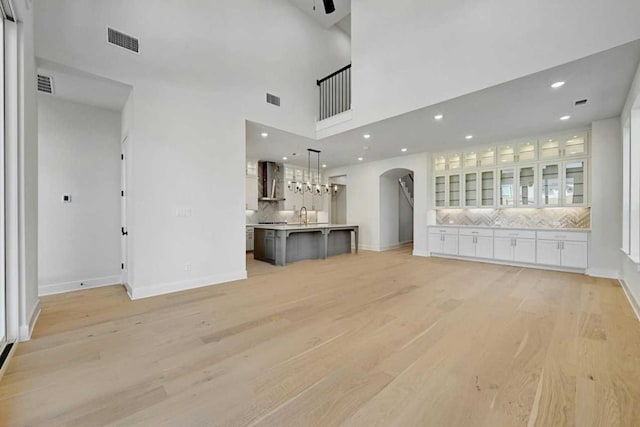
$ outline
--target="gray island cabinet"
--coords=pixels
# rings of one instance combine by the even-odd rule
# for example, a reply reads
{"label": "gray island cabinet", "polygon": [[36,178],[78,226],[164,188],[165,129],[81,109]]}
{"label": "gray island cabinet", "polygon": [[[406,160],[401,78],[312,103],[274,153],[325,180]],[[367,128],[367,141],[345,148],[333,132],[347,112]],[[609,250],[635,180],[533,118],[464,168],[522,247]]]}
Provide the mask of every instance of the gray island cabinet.
{"label": "gray island cabinet", "polygon": [[352,225],[313,224],[303,225],[254,225],[254,259],[263,261],[282,266],[292,262],[308,259],[323,259],[332,256],[351,252],[352,244],[352,237],[350,233],[354,233],[355,252],[358,253],[358,242],[359,226]]}

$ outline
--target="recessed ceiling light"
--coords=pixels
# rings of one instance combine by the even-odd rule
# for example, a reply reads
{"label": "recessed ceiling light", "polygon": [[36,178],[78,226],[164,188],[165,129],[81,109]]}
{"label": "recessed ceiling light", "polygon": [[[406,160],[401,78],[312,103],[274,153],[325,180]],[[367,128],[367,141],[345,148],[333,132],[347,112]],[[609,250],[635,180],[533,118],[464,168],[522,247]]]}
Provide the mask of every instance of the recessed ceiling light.
{"label": "recessed ceiling light", "polygon": [[360,161],[364,160],[363,157],[359,157],[358,160]]}
{"label": "recessed ceiling light", "polygon": [[323,164],[322,167],[325,168],[328,166],[325,164]]}
{"label": "recessed ceiling light", "polygon": [[578,136],[576,135],[572,136],[575,138],[578,138]]}
{"label": "recessed ceiling light", "polygon": [[438,120],[442,120],[444,117],[444,115],[443,114],[438,114],[434,116],[434,119],[440,121]]}
{"label": "recessed ceiling light", "polygon": [[362,136],[366,139],[368,139],[372,136],[369,134],[365,134]]}
{"label": "recessed ceiling light", "polygon": [[289,159],[285,156],[286,157],[282,157],[282,161],[283,160],[285,161]]}
{"label": "recessed ceiling light", "polygon": [[566,115],[561,117],[560,116],[560,120],[565,121],[570,119],[571,117],[570,115]]}
{"label": "recessed ceiling light", "polygon": [[261,136],[262,138],[266,138],[270,135],[268,133],[264,132],[262,134],[261,132]]}
{"label": "recessed ceiling light", "polygon": [[407,152],[407,148],[402,148],[401,151],[403,152]]}
{"label": "recessed ceiling light", "polygon": [[552,84],[551,87],[555,89],[562,87],[565,83],[564,81],[559,81]]}
{"label": "recessed ceiling light", "polygon": [[467,135],[466,134],[465,139],[469,140],[473,138],[473,135]]}

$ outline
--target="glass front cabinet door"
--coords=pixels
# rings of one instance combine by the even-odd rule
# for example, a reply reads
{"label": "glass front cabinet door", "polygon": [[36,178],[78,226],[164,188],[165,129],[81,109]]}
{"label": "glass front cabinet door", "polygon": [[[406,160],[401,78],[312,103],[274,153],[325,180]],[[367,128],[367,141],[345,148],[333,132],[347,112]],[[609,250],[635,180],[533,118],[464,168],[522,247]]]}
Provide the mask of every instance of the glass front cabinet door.
{"label": "glass front cabinet door", "polygon": [[540,206],[545,207],[559,206],[561,202],[560,185],[561,177],[560,170],[561,168],[560,163],[550,163],[540,165]]}
{"label": "glass front cabinet door", "polygon": [[517,195],[518,199],[517,202],[518,206],[527,207],[532,207],[536,205],[536,197],[535,193],[536,187],[536,165],[530,165],[528,166],[524,166],[518,167],[518,190]]}
{"label": "glass front cabinet door", "polygon": [[446,182],[445,184],[446,179],[445,175],[436,175],[435,178],[435,187],[434,191],[435,197],[435,208],[444,208],[446,199]]}
{"label": "glass front cabinet door", "polygon": [[563,153],[564,157],[568,157],[585,156],[587,152],[587,139],[585,134],[575,134],[568,138],[565,138],[564,142]]}
{"label": "glass front cabinet door", "polygon": [[478,207],[478,172],[466,172],[464,175],[464,207]]}
{"label": "glass front cabinet door", "polygon": [[537,160],[537,142],[534,140],[530,141],[524,141],[517,144],[517,158],[518,162],[531,162]]}
{"label": "glass front cabinet door", "polygon": [[497,151],[498,163],[499,165],[510,164],[515,162],[516,156],[516,150],[514,145],[505,145],[503,146],[499,146]]}
{"label": "glass front cabinet door", "polygon": [[499,207],[513,207],[515,203],[515,168],[506,168],[499,170],[499,181],[498,185],[499,189]]}
{"label": "glass front cabinet door", "polygon": [[563,170],[564,174],[564,181],[563,186],[564,190],[563,199],[565,206],[585,206],[587,203],[587,188],[586,165],[586,160],[574,160],[564,162]]}
{"label": "glass front cabinet door", "polygon": [[562,149],[562,144],[560,139],[555,139],[545,139],[540,142],[540,160],[547,160],[558,159],[561,157]]}
{"label": "glass front cabinet door", "polygon": [[496,173],[495,170],[488,170],[479,172],[480,177],[481,207],[493,207],[496,205],[495,198],[495,184],[496,182],[495,177]]}
{"label": "glass front cabinet door", "polygon": [[478,166],[484,168],[494,166],[496,163],[496,159],[495,161],[496,155],[495,150],[492,146],[491,148],[487,148],[479,151],[478,155],[479,159],[478,162]]}
{"label": "glass front cabinet door", "polygon": [[464,168],[468,169],[472,168],[476,168],[478,164],[478,153],[474,151],[469,151],[464,153]]}
{"label": "glass front cabinet door", "polygon": [[461,207],[461,174],[451,174],[447,176],[447,194],[448,192],[447,206],[453,208],[457,207]]}

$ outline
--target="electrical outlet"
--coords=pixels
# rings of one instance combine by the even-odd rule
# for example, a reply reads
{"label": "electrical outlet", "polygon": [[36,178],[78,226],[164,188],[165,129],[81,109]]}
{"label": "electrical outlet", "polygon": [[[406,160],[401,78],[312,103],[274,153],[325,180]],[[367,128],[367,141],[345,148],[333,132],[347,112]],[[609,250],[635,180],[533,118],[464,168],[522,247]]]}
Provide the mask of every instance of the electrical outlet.
{"label": "electrical outlet", "polygon": [[185,271],[190,272],[192,271],[192,264],[190,263],[186,263],[185,266]]}
{"label": "electrical outlet", "polygon": [[188,207],[179,207],[181,208],[176,208],[176,217],[182,218],[191,217],[192,215],[192,208]]}

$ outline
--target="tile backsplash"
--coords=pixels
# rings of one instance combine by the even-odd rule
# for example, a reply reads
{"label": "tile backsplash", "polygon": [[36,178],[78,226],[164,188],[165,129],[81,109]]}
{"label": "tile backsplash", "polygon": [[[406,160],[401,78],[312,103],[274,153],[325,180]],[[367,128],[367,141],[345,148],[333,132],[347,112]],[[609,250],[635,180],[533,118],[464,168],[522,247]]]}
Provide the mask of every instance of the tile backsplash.
{"label": "tile backsplash", "polygon": [[[261,222],[276,222],[299,223],[299,212],[295,211],[288,211],[282,210],[283,202],[264,202],[260,201],[258,204],[258,211],[246,211],[246,224],[257,224]],[[318,222],[318,212],[309,210],[308,213],[308,222]]]}
{"label": "tile backsplash", "polygon": [[575,207],[571,208],[531,208],[497,209],[444,209],[436,211],[436,223],[443,225],[468,225],[523,228],[554,228],[589,229],[591,225],[590,220],[590,208]]}

